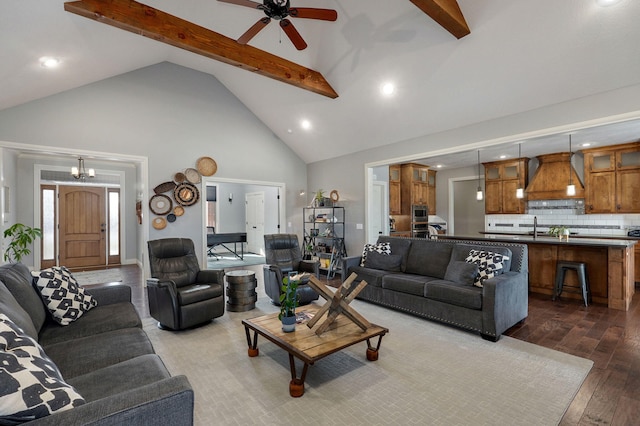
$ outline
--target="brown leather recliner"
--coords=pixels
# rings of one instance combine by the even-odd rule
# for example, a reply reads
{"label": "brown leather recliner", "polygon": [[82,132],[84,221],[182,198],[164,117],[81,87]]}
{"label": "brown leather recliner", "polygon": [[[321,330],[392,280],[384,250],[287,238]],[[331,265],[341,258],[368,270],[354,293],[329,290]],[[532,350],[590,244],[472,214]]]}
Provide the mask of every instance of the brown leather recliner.
{"label": "brown leather recliner", "polygon": [[[268,234],[264,236],[266,264],[263,268],[265,287],[265,291],[275,305],[280,305],[279,298],[281,293],[282,281],[283,277],[290,271],[305,272],[310,272],[318,277],[319,271],[319,261],[303,260],[298,241],[297,235],[293,234]],[[308,285],[303,283],[297,287],[298,305],[304,305],[318,299],[318,294]]]}
{"label": "brown leather recliner", "polygon": [[193,241],[189,239],[179,238],[168,238],[148,241],[149,262],[152,279],[147,280],[149,307],[151,316],[159,322],[159,327],[176,330],[180,330],[204,323],[224,314],[225,297],[224,292],[224,270],[201,270],[195,253]]}

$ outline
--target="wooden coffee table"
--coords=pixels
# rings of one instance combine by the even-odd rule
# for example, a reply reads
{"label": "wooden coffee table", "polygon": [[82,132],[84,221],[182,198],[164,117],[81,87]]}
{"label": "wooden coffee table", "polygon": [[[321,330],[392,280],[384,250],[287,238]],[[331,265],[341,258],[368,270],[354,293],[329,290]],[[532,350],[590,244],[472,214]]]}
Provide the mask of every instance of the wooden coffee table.
{"label": "wooden coffee table", "polygon": [[[289,355],[291,378],[289,389],[291,397],[298,397],[304,395],[304,383],[308,367],[326,356],[363,341],[367,342],[366,358],[370,361],[377,360],[382,337],[390,330],[373,324],[364,331],[346,317],[341,316],[323,333],[319,336],[304,323],[297,324],[294,332],[286,333],[281,330],[282,325],[277,313],[275,313],[241,321],[245,328],[248,347],[248,356],[253,357],[259,356],[259,350],[257,346],[258,335],[263,336],[267,339],[286,351]],[[319,308],[317,305],[311,304],[298,308],[297,312],[304,312],[308,314],[315,315]],[[304,364],[301,375],[297,377],[294,358],[301,360]],[[376,344],[372,345],[370,339],[378,337]],[[250,334],[253,330],[253,338]]]}

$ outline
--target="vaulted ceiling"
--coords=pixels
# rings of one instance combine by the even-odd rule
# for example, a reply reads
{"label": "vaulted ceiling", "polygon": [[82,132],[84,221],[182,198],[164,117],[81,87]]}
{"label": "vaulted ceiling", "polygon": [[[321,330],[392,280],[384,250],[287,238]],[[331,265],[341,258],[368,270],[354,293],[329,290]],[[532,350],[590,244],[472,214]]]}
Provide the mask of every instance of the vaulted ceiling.
{"label": "vaulted ceiling", "polygon": [[[221,59],[193,48],[184,50],[184,39],[156,41],[167,35],[150,33],[143,37],[131,22],[118,23],[113,12],[96,15],[91,7],[124,7],[136,3],[125,0],[86,0],[69,3],[66,12],[64,0],[0,2],[0,63],[0,110],[166,60],[214,75],[264,123],[308,163],[534,109],[553,104],[640,83],[640,57],[638,53],[640,1],[623,0],[615,6],[600,8],[594,0],[509,0],[348,0],[292,0],[292,6],[336,9],[339,15],[336,22],[296,19],[294,24],[309,46],[299,52],[276,25],[267,26],[242,49],[235,49],[234,41],[261,17],[261,12],[213,0],[146,0],[145,5],[218,35],[237,57]],[[292,68],[295,84],[288,84],[287,70],[264,66],[273,55]],[[63,61],[56,71],[42,69],[37,59],[48,54]],[[386,81],[395,84],[394,94],[384,97],[379,90]],[[311,128],[305,131],[299,124],[302,119],[310,120]],[[463,21],[471,31],[465,36]],[[254,59],[263,61],[257,68]]]}

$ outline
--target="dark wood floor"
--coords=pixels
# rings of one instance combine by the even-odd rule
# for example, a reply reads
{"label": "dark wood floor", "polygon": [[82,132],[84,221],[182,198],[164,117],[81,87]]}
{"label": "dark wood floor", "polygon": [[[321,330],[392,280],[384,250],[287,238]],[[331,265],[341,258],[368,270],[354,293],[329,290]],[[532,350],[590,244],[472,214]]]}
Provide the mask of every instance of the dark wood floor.
{"label": "dark wood floor", "polygon": [[[602,305],[583,306],[579,300],[563,300],[551,301],[549,296],[531,294],[529,300],[529,315],[524,324],[515,326],[506,332],[508,336],[592,360],[594,365],[560,424],[565,425],[640,425],[640,290],[638,288],[628,312],[612,310]],[[149,316],[140,268],[132,265],[121,267],[123,282],[132,286],[134,303],[142,316]],[[259,285],[263,285],[260,266],[245,268],[255,270]]]}
{"label": "dark wood floor", "polygon": [[566,425],[640,425],[640,289],[636,290],[629,312],[612,310],[603,305],[592,305],[586,308],[579,300],[563,300],[551,301],[549,296],[531,294],[529,300],[529,315],[524,324],[516,326],[507,331],[506,335],[522,340],[592,360],[595,364],[565,415],[561,424]]}

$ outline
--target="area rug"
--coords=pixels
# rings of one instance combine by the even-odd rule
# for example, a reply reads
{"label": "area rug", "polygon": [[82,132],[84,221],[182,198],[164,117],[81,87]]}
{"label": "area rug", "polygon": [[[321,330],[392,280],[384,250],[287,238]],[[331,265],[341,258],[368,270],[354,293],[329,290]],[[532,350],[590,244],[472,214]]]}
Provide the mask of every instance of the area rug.
{"label": "area rug", "polygon": [[378,361],[366,362],[364,342],[324,358],[309,368],[303,397],[289,397],[288,384],[290,378],[288,354],[273,344],[259,337],[260,356],[252,358],[247,357],[247,343],[241,320],[277,311],[262,292],[254,310],[240,313],[230,312],[206,325],[192,330],[173,332],[159,330],[152,319],[144,319],[144,326],[157,352],[173,375],[185,374],[195,390],[195,425],[293,425],[306,424],[335,425],[339,424],[360,425],[416,424],[427,425],[557,425],[593,365],[591,361],[504,336],[497,343],[487,342],[478,335],[355,300],[352,305],[370,321],[389,328],[390,332],[383,339]]}
{"label": "area rug", "polygon": [[208,257],[207,262],[207,269],[225,269],[236,268],[246,266],[265,264],[265,257],[258,254],[250,253],[246,253],[243,255],[243,259],[239,259],[231,253],[220,253],[218,259],[212,257]]}
{"label": "area rug", "polygon": [[119,269],[107,269],[105,270],[84,271],[80,272],[72,272],[73,277],[77,280],[80,285],[101,284],[101,283],[118,282],[122,281],[122,277]]}

